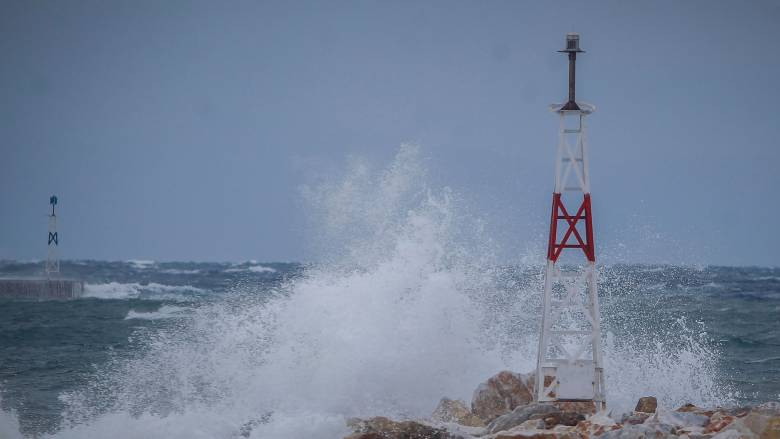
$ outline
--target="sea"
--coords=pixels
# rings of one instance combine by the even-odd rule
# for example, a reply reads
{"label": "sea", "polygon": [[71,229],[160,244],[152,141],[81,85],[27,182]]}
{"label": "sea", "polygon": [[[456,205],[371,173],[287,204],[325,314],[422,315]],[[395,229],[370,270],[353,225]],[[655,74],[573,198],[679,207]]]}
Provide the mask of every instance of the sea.
{"label": "sea", "polygon": [[[470,210],[467,196],[431,183],[417,149],[404,145],[390,164],[378,168],[356,161],[334,179],[300,188],[307,216],[313,264],[263,261],[200,262],[64,260],[60,274],[85,281],[85,296],[74,300],[0,300],[0,438],[186,438],[341,439],[350,433],[345,421],[353,417],[423,418],[429,416],[443,396],[470,402],[474,388],[499,371],[531,372],[536,366],[544,267],[544,249],[532,246],[507,263],[506,250],[480,212]],[[768,267],[722,267],[686,263],[626,264],[608,254],[631,247],[608,239],[597,245],[597,268],[607,404],[614,417],[631,410],[640,396],[657,396],[660,407],[673,408],[689,403],[701,406],[739,406],[780,399],[780,269]],[[43,274],[41,261],[0,260],[0,277],[25,277]],[[610,218],[597,218],[596,236],[610,226]],[[563,269],[577,270],[576,258],[560,260]],[[547,215],[538,214],[541,230]]]}
{"label": "sea", "polygon": [[[530,371],[533,337],[524,336],[522,307],[510,306],[513,299],[528,301],[528,296],[512,294],[539,284],[540,267],[495,267],[492,301],[485,304],[492,317],[471,316],[485,332],[474,346],[457,326],[462,304],[438,303],[443,297],[414,297],[415,291],[447,289],[452,279],[427,279],[432,285],[411,285],[393,278],[376,279],[372,273],[361,270],[322,274],[317,267],[291,263],[255,262],[230,263],[66,261],[61,270],[87,282],[84,298],[73,300],[1,300],[0,305],[0,390],[2,398],[1,432],[27,437],[98,437],[114,428],[129,437],[174,437],[179,430],[182,437],[250,437],[254,429],[259,437],[302,437],[310,426],[285,423],[329,424],[321,437],[337,437],[342,418],[363,413],[387,413],[423,416],[434,408],[439,397],[454,394],[468,400],[469,390],[498,369]],[[627,409],[636,398],[650,393],[671,407],[685,403],[743,405],[780,399],[780,269],[752,267],[701,267],[620,265],[600,268],[602,314],[609,400]],[[43,271],[41,262],[3,261],[0,265],[1,277],[32,276]],[[361,309],[336,296],[340,288],[369,299],[373,291],[396,287],[400,289]],[[305,303],[292,300],[291,292],[312,296]],[[518,352],[527,356],[515,362]],[[323,402],[321,410],[310,403]],[[300,398],[309,400],[297,408]]]}

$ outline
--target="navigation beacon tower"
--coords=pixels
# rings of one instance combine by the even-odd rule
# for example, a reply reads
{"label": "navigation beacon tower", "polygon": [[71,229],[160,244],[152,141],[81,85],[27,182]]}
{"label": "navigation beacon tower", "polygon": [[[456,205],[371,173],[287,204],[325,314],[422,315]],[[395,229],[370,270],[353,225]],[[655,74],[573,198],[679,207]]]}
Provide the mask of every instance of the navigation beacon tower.
{"label": "navigation beacon tower", "polygon": [[50,197],[51,210],[51,214],[49,218],[48,235],[48,250],[47,259],[45,267],[45,270],[47,278],[53,273],[60,273],[60,263],[58,253],[58,245],[57,218],[55,212],[55,207],[58,201],[56,194]]}
{"label": "navigation beacon tower", "polygon": [[[595,254],[585,120],[596,108],[575,99],[575,66],[577,54],[585,52],[579,48],[579,34],[571,33],[566,36],[566,49],[558,51],[569,55],[569,100],[563,104],[554,104],[550,108],[559,115],[559,139],[556,158],[555,179],[545,275],[543,308],[536,377],[535,398],[539,402],[592,401],[598,411],[606,408],[604,377],[601,348],[600,318],[597,291],[597,275],[595,267]],[[574,256],[585,256],[585,262],[577,267],[576,262],[558,265],[561,255],[570,253]]]}

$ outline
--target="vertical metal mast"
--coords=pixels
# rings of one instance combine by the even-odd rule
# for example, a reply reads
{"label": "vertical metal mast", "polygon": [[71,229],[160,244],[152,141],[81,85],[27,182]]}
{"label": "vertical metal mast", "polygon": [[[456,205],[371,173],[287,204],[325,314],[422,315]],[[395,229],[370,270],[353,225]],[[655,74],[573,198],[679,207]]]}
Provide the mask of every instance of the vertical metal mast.
{"label": "vertical metal mast", "polygon": [[60,263],[58,255],[58,245],[57,218],[55,212],[55,207],[58,201],[57,196],[53,195],[50,198],[51,209],[51,214],[49,218],[48,237],[48,250],[47,259],[45,267],[45,270],[47,278],[53,273],[59,273],[60,269]]}
{"label": "vertical metal mast", "polygon": [[[598,410],[606,407],[601,348],[600,318],[597,291],[597,283],[587,148],[585,118],[596,109],[592,106],[575,100],[576,54],[581,53],[578,34],[567,34],[565,50],[558,51],[569,55],[569,95],[567,103],[550,106],[559,116],[560,123],[550,229],[545,275],[542,323],[539,345],[535,395],[537,401],[559,402],[566,401],[592,401]],[[584,264],[561,267],[558,263],[564,251],[580,249],[586,260]]]}

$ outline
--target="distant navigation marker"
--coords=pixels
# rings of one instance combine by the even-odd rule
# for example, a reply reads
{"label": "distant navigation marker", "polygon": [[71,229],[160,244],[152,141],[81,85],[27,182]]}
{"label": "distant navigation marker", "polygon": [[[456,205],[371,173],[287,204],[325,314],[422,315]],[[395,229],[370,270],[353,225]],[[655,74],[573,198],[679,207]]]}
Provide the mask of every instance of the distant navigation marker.
{"label": "distant navigation marker", "polygon": [[[576,55],[583,52],[579,46],[579,35],[570,33],[566,38],[566,49],[558,52],[568,53],[569,67],[569,94],[567,102],[550,106],[558,114],[560,122],[551,217],[544,287],[543,309],[539,345],[535,397],[539,402],[561,402],[578,401],[592,403],[599,410],[606,409],[604,375],[601,351],[600,318],[597,291],[597,278],[590,190],[590,179],[586,140],[585,118],[596,109],[591,105],[575,101],[575,71]],[[561,256],[570,251],[586,259],[585,264],[559,266]]]}
{"label": "distant navigation marker", "polygon": [[51,212],[49,217],[48,240],[48,253],[45,265],[46,278],[36,277],[0,278],[0,298],[20,298],[37,300],[60,299],[74,299],[84,296],[84,282],[79,280],[60,277],[60,262],[58,252],[59,241],[57,227],[56,207],[58,200],[53,194],[50,198]]}
{"label": "distant navigation marker", "polygon": [[48,279],[52,273],[60,273],[60,263],[58,253],[58,243],[57,220],[55,209],[56,204],[57,206],[58,199],[56,195],[52,195],[50,198],[51,210],[51,214],[49,218],[48,237],[48,251],[45,269],[46,275]]}

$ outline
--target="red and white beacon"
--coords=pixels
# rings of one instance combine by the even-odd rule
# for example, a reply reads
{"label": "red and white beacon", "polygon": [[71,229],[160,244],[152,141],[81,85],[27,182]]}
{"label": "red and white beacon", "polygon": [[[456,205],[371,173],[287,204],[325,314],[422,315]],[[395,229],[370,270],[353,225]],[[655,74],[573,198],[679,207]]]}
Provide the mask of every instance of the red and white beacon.
{"label": "red and white beacon", "polygon": [[553,104],[550,109],[559,115],[559,138],[557,150],[544,287],[543,310],[539,344],[535,396],[538,402],[592,401],[598,411],[606,408],[597,283],[588,155],[586,139],[586,117],[596,110],[592,105],[577,101],[575,97],[576,71],[575,67],[577,54],[585,52],[579,48],[579,34],[571,33],[566,36],[566,49],[559,51],[568,55],[569,65],[568,101],[562,104]]}

